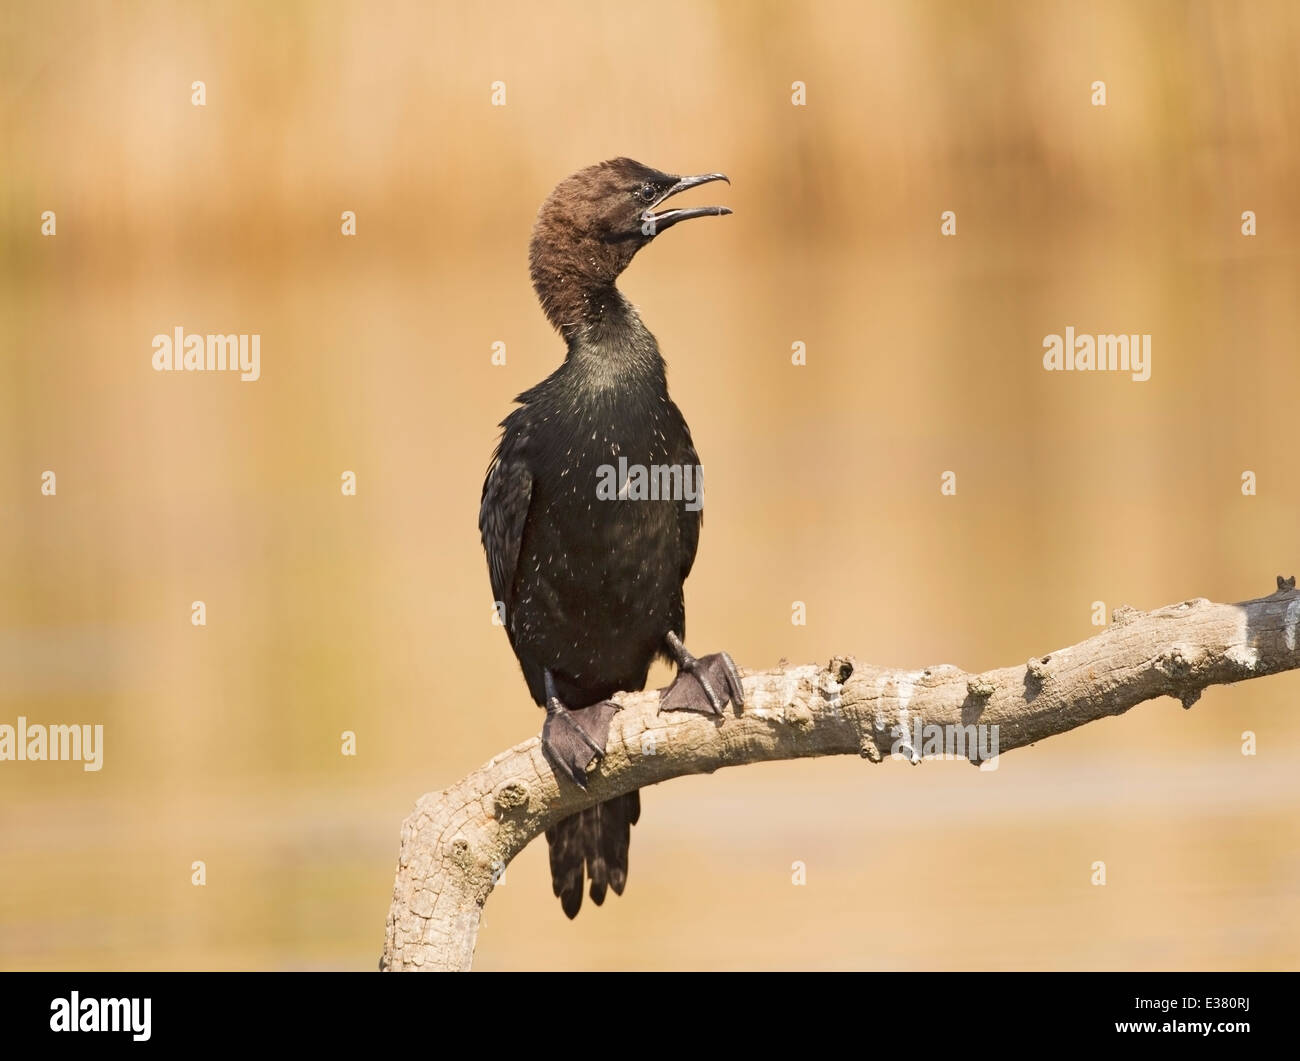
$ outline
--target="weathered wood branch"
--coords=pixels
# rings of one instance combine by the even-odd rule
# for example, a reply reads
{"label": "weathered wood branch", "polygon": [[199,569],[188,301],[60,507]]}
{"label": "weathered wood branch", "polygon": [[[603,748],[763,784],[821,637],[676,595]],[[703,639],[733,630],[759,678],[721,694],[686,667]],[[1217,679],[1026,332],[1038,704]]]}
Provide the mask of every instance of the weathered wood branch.
{"label": "weathered wood branch", "polygon": [[1002,669],[972,675],[948,664],[907,672],[836,657],[827,667],[800,665],[745,675],[746,708],[721,720],[691,715],[657,713],[658,691],[622,695],[606,753],[585,792],[554,774],[535,737],[507,750],[448,789],[424,795],[402,827],[400,853],[381,969],[397,970],[469,970],[482,909],[505,865],[548,826],[594,803],[679,776],[754,762],[855,753],[875,763],[893,755],[916,761],[945,747],[977,762],[981,757],[1025,746],[1161,696],[1173,696],[1190,708],[1204,689],[1299,667],[1300,598],[1294,580],[1279,577],[1277,593],[1234,605],[1194,599],[1146,613],[1119,607],[1105,631],[1079,644]]}

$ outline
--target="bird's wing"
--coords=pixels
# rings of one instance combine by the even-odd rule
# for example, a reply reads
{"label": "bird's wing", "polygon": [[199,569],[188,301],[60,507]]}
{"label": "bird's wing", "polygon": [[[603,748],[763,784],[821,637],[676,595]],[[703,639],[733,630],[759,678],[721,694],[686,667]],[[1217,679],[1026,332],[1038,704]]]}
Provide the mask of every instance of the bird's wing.
{"label": "bird's wing", "polygon": [[490,579],[495,601],[503,603],[508,616],[513,604],[513,589],[521,545],[533,492],[533,476],[522,454],[523,444],[506,434],[494,455],[485,479],[479,517],[479,526],[488,562]]}
{"label": "bird's wing", "polygon": [[[680,578],[684,583],[692,568],[698,547],[702,518],[702,508],[690,509],[683,504],[676,507],[679,513],[680,554],[681,558]],[[678,453],[674,455],[673,461],[684,469],[688,467],[699,468],[700,462],[689,433],[689,429],[684,419],[674,405],[673,409],[681,423],[681,434],[682,442]],[[697,489],[701,489],[701,482],[697,475],[695,480]]]}

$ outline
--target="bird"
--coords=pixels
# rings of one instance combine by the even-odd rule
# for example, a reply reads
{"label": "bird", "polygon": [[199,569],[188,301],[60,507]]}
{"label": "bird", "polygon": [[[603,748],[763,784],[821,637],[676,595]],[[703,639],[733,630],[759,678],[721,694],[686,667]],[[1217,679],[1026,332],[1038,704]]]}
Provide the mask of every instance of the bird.
{"label": "bird", "polygon": [[[686,420],[668,393],[665,364],[656,340],[615,283],[640,249],[685,220],[733,213],[724,206],[664,208],[669,198],[710,182],[731,182],[722,172],[679,177],[621,156],[585,168],[560,181],[540,208],[529,244],[529,271],[542,311],[567,346],[563,362],[547,378],[516,397],[517,406],[500,423],[501,435],[484,480],[478,523],[498,612],[534,702],[546,710],[541,735],[542,750],[558,775],[584,789],[606,748],[617,692],[642,690],[655,658],[677,665],[673,682],[660,692],[660,711],[690,711],[722,718],[729,703],[743,710],[742,676],[728,652],[695,657],[685,647],[684,584],[696,556],[702,518],[699,461]],[[546,830],[553,890],[570,920],[581,909],[585,881],[595,905],[626,888],[630,831],[641,815],[638,790],[574,813]]]}

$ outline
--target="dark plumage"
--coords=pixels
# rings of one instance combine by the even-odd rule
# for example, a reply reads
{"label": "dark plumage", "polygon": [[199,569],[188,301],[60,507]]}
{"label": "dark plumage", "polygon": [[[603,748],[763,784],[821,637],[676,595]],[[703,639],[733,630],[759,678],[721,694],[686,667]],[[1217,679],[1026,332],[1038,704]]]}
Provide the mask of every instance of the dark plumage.
{"label": "dark plumage", "polygon": [[[655,656],[676,660],[680,671],[662,707],[720,713],[727,699],[742,703],[739,675],[725,652],[696,661],[685,649],[683,585],[696,555],[701,515],[683,496],[645,500],[597,495],[603,470],[625,458],[629,465],[697,468],[699,463],[686,422],[668,395],[664,365],[656,341],[614,283],[639,249],[664,230],[691,217],[730,213],[722,206],[659,211],[661,202],[687,188],[726,177],[677,178],[624,158],[587,168],[561,182],[540,210],[530,248],[531,276],[543,310],[568,344],[565,362],[550,376],[518,397],[519,407],[502,422],[503,434],[485,479],[479,520],[494,596],[504,607],[506,630],[534,700],[548,709],[542,745],[560,772],[585,788],[586,772],[604,750],[616,691],[642,689]],[[630,829],[640,814],[639,793],[633,792],[576,814],[547,831],[554,889],[569,917],[577,915],[586,873],[593,902],[602,903],[608,887],[621,894],[626,883]]]}

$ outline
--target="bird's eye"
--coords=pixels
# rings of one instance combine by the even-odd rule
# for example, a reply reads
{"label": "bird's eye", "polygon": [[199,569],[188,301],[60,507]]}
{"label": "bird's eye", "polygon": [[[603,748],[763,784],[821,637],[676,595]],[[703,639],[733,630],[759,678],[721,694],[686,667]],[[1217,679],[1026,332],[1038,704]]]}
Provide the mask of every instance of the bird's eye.
{"label": "bird's eye", "polygon": [[656,191],[653,185],[648,183],[643,185],[640,191],[640,196],[642,200],[648,203],[653,201],[656,196]]}

